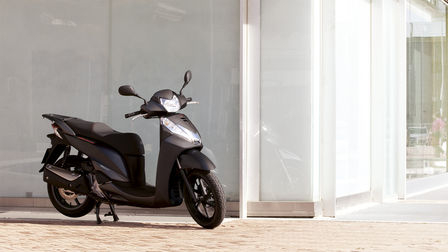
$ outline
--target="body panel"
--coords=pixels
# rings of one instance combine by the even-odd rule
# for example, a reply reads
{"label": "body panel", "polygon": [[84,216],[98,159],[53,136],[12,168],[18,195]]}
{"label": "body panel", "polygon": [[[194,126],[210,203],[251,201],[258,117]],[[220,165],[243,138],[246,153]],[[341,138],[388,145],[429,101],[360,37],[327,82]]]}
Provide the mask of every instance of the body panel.
{"label": "body panel", "polygon": [[[112,149],[98,144],[92,144],[83,140],[81,140],[76,137],[71,136],[67,136],[67,139],[72,146],[81,152],[85,154],[90,157],[92,161],[96,161],[98,163],[102,165],[102,166],[93,166],[97,169],[101,171],[110,178],[117,178],[118,181],[125,182],[129,182],[129,178],[125,163],[123,159],[119,153]],[[101,167],[106,167],[107,169]]]}
{"label": "body panel", "polygon": [[61,128],[64,133],[70,135],[74,136],[75,134],[73,130],[65,123],[65,121],[73,117],[64,116],[55,114],[43,114],[42,116],[54,122]]}

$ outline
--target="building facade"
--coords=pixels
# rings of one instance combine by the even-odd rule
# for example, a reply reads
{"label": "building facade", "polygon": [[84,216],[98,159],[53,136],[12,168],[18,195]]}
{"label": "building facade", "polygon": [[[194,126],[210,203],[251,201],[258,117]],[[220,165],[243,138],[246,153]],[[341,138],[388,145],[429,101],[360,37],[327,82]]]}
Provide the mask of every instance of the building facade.
{"label": "building facade", "polygon": [[201,103],[184,110],[202,134],[205,154],[217,165],[217,174],[224,187],[229,207],[242,216],[335,216],[336,210],[355,204],[392,198],[406,198],[406,180],[446,172],[446,101],[445,96],[446,8],[441,0],[315,0],[104,0],[60,1],[0,0],[0,81],[3,89],[0,93],[1,124],[0,161],[0,204],[4,206],[39,206],[47,204],[46,187],[39,172],[41,159],[49,143],[46,135],[52,131],[49,123],[40,116],[44,113],[57,113],[106,123],[118,131],[139,133],[145,145],[147,183],[154,184],[158,149],[158,122],[154,120],[125,120],[122,114],[136,110],[139,100],[120,96],[117,91],[120,85],[132,84],[140,95],[149,97],[157,90],[167,88],[179,90],[185,70],[190,69],[194,77],[184,92]]}

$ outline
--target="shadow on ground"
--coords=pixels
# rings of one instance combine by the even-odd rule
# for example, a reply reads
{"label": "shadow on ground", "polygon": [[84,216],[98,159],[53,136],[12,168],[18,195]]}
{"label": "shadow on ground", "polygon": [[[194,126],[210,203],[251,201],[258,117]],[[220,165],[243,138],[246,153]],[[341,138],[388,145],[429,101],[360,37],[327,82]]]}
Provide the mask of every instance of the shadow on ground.
{"label": "shadow on ground", "polygon": [[97,224],[96,221],[72,220],[53,220],[31,219],[0,219],[0,223],[21,223],[41,225],[46,225],[69,226],[97,226],[120,227],[126,227],[131,228],[135,227],[144,228],[163,229],[165,230],[169,229],[174,230],[197,230],[202,228],[193,224],[188,224],[178,223],[174,224],[152,223],[124,222],[119,221],[117,222],[105,221],[101,224]]}

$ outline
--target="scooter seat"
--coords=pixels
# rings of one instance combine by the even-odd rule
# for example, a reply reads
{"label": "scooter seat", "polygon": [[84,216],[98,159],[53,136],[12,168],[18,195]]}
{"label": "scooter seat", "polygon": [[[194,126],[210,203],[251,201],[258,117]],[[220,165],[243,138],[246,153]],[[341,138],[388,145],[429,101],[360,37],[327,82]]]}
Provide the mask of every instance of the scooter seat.
{"label": "scooter seat", "polygon": [[91,122],[76,118],[70,118],[65,120],[65,123],[74,131],[76,135],[83,136],[87,138],[102,142],[110,146],[118,151],[122,154],[136,155],[140,155],[144,154],[144,147],[140,137],[136,134],[132,133],[122,133],[114,130],[104,123],[100,122]]}

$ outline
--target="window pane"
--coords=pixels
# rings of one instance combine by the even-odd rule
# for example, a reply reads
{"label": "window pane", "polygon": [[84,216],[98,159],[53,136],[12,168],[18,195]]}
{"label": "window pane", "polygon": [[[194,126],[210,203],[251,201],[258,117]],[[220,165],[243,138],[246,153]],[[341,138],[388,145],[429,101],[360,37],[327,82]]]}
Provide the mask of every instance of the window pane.
{"label": "window pane", "polygon": [[311,111],[310,88],[311,37],[310,33],[311,23],[311,1],[282,0],[261,0],[261,127],[260,132],[261,150],[260,191],[262,201],[281,200],[312,200],[311,183],[311,136]]}
{"label": "window pane", "polygon": [[179,90],[183,82],[183,74],[188,69],[192,70],[193,80],[184,90],[184,94],[192,97],[201,103],[189,107],[183,111],[200,130],[205,147],[202,151],[216,163],[218,176],[224,186],[228,200],[238,200],[239,138],[239,0],[185,1],[181,0],[151,1],[124,0],[110,1],[72,0],[50,1],[17,0],[0,2],[0,80],[3,90],[0,94],[0,100],[2,113],[0,152],[0,196],[20,197],[31,196],[47,197],[46,187],[37,171],[41,168],[40,161],[50,142],[45,135],[52,132],[50,122],[41,118],[42,113],[56,113],[74,116],[88,120],[105,122],[113,128],[122,132],[135,132],[140,134],[145,144],[147,182],[154,184],[159,141],[158,120],[124,120],[123,115],[139,108],[141,101],[135,98],[119,96],[117,92],[119,85],[132,84],[140,95],[148,98],[159,89]]}
{"label": "window pane", "polygon": [[188,97],[192,97],[201,104],[189,106],[183,111],[197,127],[203,139],[204,148],[203,152],[210,157],[217,167],[218,176],[224,186],[227,198],[238,201],[239,183],[238,177],[239,171],[239,5],[239,0],[215,0],[211,1],[193,0],[151,1],[117,0],[112,2],[110,67],[111,76],[110,108],[107,119],[122,131],[131,130],[138,132],[145,144],[146,154],[146,169],[147,181],[155,184],[155,178],[159,144],[159,128],[157,120],[146,121],[138,120],[132,122],[123,119],[123,114],[136,109],[141,102],[137,99],[119,96],[116,90],[119,84],[131,83],[140,94],[149,98],[156,90],[165,89],[180,90],[183,80],[183,75],[188,68],[192,71],[192,80],[182,92]]}

